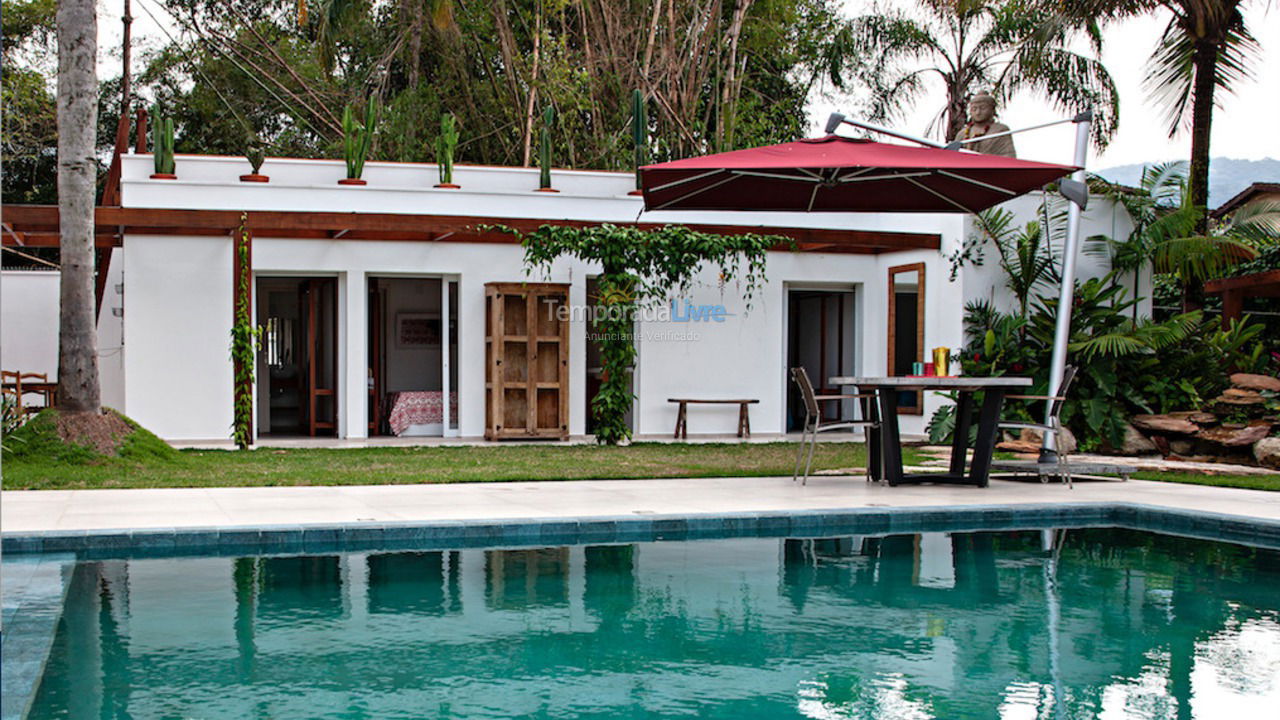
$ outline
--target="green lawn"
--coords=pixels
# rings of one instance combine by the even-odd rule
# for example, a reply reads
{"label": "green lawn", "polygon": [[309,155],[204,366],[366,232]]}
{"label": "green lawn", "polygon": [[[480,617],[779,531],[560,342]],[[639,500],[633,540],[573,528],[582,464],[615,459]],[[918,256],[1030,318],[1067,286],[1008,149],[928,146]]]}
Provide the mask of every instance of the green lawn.
{"label": "green lawn", "polygon": [[[791,475],[797,445],[782,442],[759,444],[674,444],[638,443],[625,447],[511,444],[498,447],[414,447],[343,449],[258,449],[247,451],[194,451],[85,461],[53,461],[31,452],[3,461],[5,490],[318,485],[390,484],[641,478]],[[813,461],[814,471],[842,469],[859,473],[865,462],[865,450],[861,443],[819,443]],[[905,458],[909,463],[918,460],[916,452],[908,447]]]}
{"label": "green lawn", "polygon": [[1135,473],[1132,477],[1138,479],[1191,484],[1275,491],[1280,491],[1280,474],[1260,475],[1233,475],[1227,474],[1215,475],[1196,473],[1143,471]]}
{"label": "green lawn", "polygon": [[[791,476],[797,447],[796,443],[726,444],[636,443],[626,447],[510,443],[502,446],[408,447],[337,449],[174,450],[150,433],[137,428],[124,442],[117,457],[104,457],[89,449],[59,440],[53,412],[44,412],[4,439],[3,483],[5,490],[46,489],[140,488],[443,483],[537,480],[628,479],[672,477]],[[1133,476],[1141,479],[1280,491],[1280,475],[1213,475],[1167,472],[1139,472]],[[829,442],[818,444],[813,461],[813,472],[832,471],[860,475],[867,459],[861,443]],[[914,465],[937,457],[908,446],[904,451],[905,464]]]}

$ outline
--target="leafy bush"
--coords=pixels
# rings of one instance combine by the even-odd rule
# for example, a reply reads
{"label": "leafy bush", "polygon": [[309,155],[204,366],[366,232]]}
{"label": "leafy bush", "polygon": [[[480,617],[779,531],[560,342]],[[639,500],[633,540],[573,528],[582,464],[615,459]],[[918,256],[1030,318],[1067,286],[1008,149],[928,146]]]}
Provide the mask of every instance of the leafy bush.
{"label": "leafy bush", "polygon": [[[1063,410],[1063,422],[1076,436],[1083,450],[1120,446],[1129,415],[1196,409],[1229,386],[1228,373],[1234,370],[1259,371],[1267,362],[1258,339],[1263,327],[1245,320],[1223,330],[1218,319],[1194,312],[1180,314],[1161,322],[1143,318],[1134,321],[1131,310],[1136,303],[1112,275],[1076,283],[1069,341],[1070,362],[1078,367],[1078,374]],[[965,324],[969,339],[959,358],[966,376],[1030,375],[1036,381],[1032,394],[1046,394],[1058,300],[1041,294],[1033,300],[1026,316],[999,312],[986,302],[972,303],[966,308]],[[954,419],[940,414],[930,422],[934,441],[944,439]],[[1006,416],[1042,411],[1042,406],[1010,405]]]}

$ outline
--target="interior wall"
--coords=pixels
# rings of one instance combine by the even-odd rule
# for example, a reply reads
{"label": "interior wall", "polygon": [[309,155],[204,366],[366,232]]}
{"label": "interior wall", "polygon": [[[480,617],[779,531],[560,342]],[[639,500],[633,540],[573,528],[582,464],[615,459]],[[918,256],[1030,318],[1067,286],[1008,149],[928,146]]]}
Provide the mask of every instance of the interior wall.
{"label": "interior wall", "polygon": [[[404,347],[399,344],[397,334],[398,316],[404,314],[429,314],[439,318],[441,311],[441,280],[428,278],[379,278],[378,283],[385,305],[383,320],[384,356],[385,367],[384,388],[386,392],[411,391],[438,391],[442,389],[441,363],[442,345],[433,347]],[[442,319],[441,332],[445,328]]]}

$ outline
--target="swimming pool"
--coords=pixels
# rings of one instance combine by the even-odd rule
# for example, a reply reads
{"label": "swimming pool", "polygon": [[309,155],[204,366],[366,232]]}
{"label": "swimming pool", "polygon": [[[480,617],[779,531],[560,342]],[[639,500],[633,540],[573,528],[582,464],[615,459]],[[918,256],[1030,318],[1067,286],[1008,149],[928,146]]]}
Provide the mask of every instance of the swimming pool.
{"label": "swimming pool", "polygon": [[1113,527],[1074,529],[788,537],[286,555],[81,560],[74,563],[54,645],[29,718],[423,718],[567,717],[856,718],[1268,718],[1280,704],[1280,551]]}

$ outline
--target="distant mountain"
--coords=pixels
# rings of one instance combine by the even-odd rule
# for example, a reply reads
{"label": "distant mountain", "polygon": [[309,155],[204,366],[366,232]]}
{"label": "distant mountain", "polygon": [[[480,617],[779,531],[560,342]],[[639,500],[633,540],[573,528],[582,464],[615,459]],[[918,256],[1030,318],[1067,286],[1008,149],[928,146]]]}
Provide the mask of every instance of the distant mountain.
{"label": "distant mountain", "polygon": [[[1209,184],[1209,207],[1214,208],[1222,204],[1254,182],[1280,182],[1280,160],[1269,158],[1258,160],[1245,160],[1220,157],[1211,158]],[[1138,185],[1144,167],[1152,163],[1145,163],[1118,166],[1097,171],[1095,173],[1112,182],[1133,186]]]}

